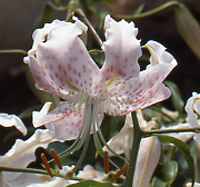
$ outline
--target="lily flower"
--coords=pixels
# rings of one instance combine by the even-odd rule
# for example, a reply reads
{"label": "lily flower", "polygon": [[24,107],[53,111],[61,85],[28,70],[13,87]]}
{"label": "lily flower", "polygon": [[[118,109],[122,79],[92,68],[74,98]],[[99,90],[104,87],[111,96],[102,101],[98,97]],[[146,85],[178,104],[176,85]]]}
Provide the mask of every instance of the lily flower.
{"label": "lily flower", "polygon": [[148,49],[151,54],[150,63],[145,70],[141,71],[139,66],[138,59],[141,55],[141,50],[140,41],[136,38],[138,31],[133,22],[128,23],[124,20],[117,22],[107,15],[105,19],[105,36],[106,40],[101,47],[105,55],[105,62],[100,69],[89,54],[84,42],[80,39],[80,35],[87,30],[87,26],[76,18],[74,23],[67,22],[56,20],[49,24],[45,24],[44,28],[36,30],[33,34],[33,48],[28,52],[28,56],[24,58],[24,62],[28,64],[35,80],[38,89],[48,92],[60,97],[64,100],[59,106],[50,112],[45,112],[43,116],[38,120],[34,120],[35,116],[33,114],[34,127],[38,127],[44,125],[48,128],[54,129],[57,139],[68,140],[83,136],[81,132],[88,133],[98,130],[104,115],[104,113],[113,116],[124,116],[133,111],[147,107],[163,100],[170,96],[170,91],[162,82],[170,72],[178,63],[171,54],[165,51],[165,47],[159,43],[154,41],[149,41],[144,47]]}

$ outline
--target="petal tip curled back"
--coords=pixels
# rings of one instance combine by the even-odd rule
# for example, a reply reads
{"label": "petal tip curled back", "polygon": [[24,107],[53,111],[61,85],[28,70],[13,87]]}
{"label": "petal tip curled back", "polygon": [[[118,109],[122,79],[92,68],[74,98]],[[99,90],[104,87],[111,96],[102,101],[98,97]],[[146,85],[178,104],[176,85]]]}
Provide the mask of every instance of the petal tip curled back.
{"label": "petal tip curled back", "polygon": [[46,102],[42,108],[41,111],[37,112],[39,111],[33,111],[33,116],[32,114],[33,118],[33,125],[35,128],[39,127],[43,125],[41,122],[44,117],[48,112],[50,108],[52,103],[50,102]]}
{"label": "petal tip curled back", "polygon": [[5,113],[1,113],[0,116],[0,125],[6,127],[10,127],[14,126],[25,136],[27,133],[27,129],[20,118],[17,116],[13,115],[9,115]]}

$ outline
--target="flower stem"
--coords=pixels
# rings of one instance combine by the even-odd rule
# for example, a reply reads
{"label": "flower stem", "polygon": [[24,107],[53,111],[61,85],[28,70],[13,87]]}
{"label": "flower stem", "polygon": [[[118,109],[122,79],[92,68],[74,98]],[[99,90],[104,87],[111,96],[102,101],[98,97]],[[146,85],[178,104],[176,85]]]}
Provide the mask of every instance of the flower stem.
{"label": "flower stem", "polygon": [[19,168],[4,166],[0,166],[0,173],[2,171],[7,172],[5,171],[10,172],[17,172],[30,173],[41,174],[48,175],[47,171],[38,169],[24,168]]}
{"label": "flower stem", "polygon": [[159,7],[156,8],[149,11],[144,12],[139,14],[127,15],[111,15],[116,18],[131,19],[135,19],[147,17],[153,15],[162,11],[170,7],[174,7],[181,6],[181,5],[182,4],[177,1],[172,1],[168,2],[164,4]]}
{"label": "flower stem", "polygon": [[146,137],[151,136],[157,134],[173,133],[181,133],[190,132],[199,133],[200,131],[200,127],[196,127],[192,128],[187,128],[171,129],[164,129],[148,130],[143,130],[143,135]]}
{"label": "flower stem", "polygon": [[75,14],[77,14],[82,17],[82,18],[91,31],[97,41],[100,46],[102,46],[102,42],[99,36],[88,19],[87,18],[83,11],[81,9],[77,9],[75,12]]}
{"label": "flower stem", "polygon": [[7,50],[0,50],[0,54],[18,54],[27,55],[27,51],[20,49],[9,49]]}
{"label": "flower stem", "polygon": [[132,145],[130,157],[130,161],[129,163],[130,167],[128,171],[126,176],[126,180],[124,186],[125,187],[130,187],[132,186],[134,174],[136,165],[137,157],[139,149],[140,143],[141,140],[143,135],[143,131],[140,128],[138,121],[136,112],[134,112],[130,115],[132,115],[132,118],[134,126],[133,131],[134,129],[134,135]]}

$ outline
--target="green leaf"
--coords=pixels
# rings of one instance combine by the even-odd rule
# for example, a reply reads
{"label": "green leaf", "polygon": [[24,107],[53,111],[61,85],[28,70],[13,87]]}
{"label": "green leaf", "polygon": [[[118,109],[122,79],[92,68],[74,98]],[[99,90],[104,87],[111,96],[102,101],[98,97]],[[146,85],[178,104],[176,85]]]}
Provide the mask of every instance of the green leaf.
{"label": "green leaf", "polygon": [[103,187],[101,186],[106,187],[112,187],[117,186],[119,185],[114,185],[110,182],[99,182],[92,180],[86,180],[82,181],[78,182],[80,183],[72,184],[65,187]]}
{"label": "green leaf", "polygon": [[165,161],[163,166],[164,180],[170,185],[172,184],[176,177],[178,172],[178,165],[176,161]]}
{"label": "green leaf", "polygon": [[200,25],[188,9],[182,3],[179,7],[178,5],[176,9],[175,7],[175,14],[177,26],[178,30],[185,41],[192,50],[196,56],[200,59]]}
{"label": "green leaf", "polygon": [[169,88],[171,92],[171,97],[174,108],[180,113],[182,113],[184,106],[184,102],[181,96],[181,95],[180,91],[176,84],[170,81],[164,81],[164,83],[165,83],[168,88],[169,86]]}
{"label": "green leaf", "polygon": [[161,143],[166,144],[171,144],[171,143],[175,145],[175,147],[179,149],[180,153],[181,152],[185,159],[187,163],[190,170],[191,175],[193,183],[195,179],[194,161],[193,157],[192,157],[190,149],[188,145],[184,142],[176,138],[168,136],[160,135],[156,135]]}
{"label": "green leaf", "polygon": [[105,115],[105,116],[102,123],[101,128],[103,134],[106,141],[110,140],[110,138],[111,138],[117,134],[121,129],[123,126],[125,121],[125,117],[123,115],[122,117],[120,116],[115,117],[111,116],[109,116]]}
{"label": "green leaf", "polygon": [[167,187],[167,182],[165,182],[160,179],[156,177],[154,177],[152,181],[151,187]]}

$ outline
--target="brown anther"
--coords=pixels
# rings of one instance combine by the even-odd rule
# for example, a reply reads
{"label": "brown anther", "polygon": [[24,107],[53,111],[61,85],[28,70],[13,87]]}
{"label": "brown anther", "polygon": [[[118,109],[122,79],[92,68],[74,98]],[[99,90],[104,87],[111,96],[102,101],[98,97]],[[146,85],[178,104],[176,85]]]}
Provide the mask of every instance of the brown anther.
{"label": "brown anther", "polygon": [[123,174],[127,171],[128,171],[129,167],[130,166],[127,166],[123,168],[116,173],[111,180],[111,182],[114,182],[116,180]]}
{"label": "brown anther", "polygon": [[55,162],[59,168],[60,169],[62,169],[62,165],[60,159],[58,155],[54,149],[51,149],[50,151],[53,158],[54,158]]}
{"label": "brown anther", "polygon": [[106,174],[109,172],[109,159],[108,152],[106,151],[104,151],[103,156],[104,166],[104,170]]}
{"label": "brown anther", "polygon": [[42,161],[45,167],[45,168],[50,176],[53,177],[53,175],[51,171],[50,166],[44,153],[42,153],[41,156]]}
{"label": "brown anther", "polygon": [[68,178],[69,177],[72,177],[73,175],[73,170],[71,168],[67,173]]}

